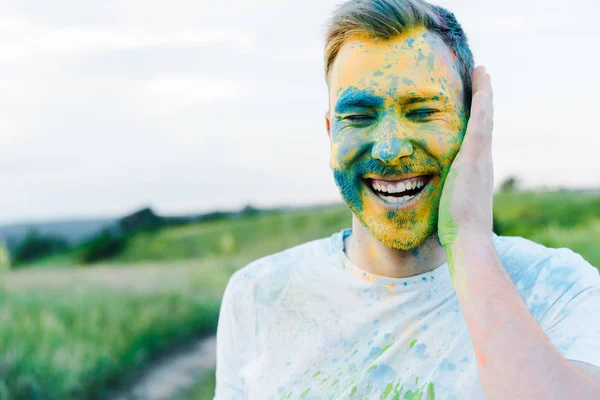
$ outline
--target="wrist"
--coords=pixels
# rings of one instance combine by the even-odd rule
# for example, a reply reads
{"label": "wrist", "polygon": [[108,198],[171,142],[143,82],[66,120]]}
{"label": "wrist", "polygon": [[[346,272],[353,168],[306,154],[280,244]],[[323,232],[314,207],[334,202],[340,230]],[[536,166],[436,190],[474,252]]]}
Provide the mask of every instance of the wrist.
{"label": "wrist", "polygon": [[468,231],[464,231],[459,231],[455,237],[455,239],[449,247],[449,250],[456,254],[456,252],[472,251],[476,251],[478,252],[483,249],[494,249],[493,240],[493,236],[492,232],[486,232]]}

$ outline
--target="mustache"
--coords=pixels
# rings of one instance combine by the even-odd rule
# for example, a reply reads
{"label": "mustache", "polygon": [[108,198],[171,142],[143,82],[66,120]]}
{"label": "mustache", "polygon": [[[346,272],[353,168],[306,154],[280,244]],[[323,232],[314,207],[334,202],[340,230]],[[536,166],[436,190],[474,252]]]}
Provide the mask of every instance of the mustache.
{"label": "mustache", "polygon": [[399,165],[389,166],[383,164],[375,159],[369,157],[360,160],[356,162],[353,169],[357,177],[361,177],[369,174],[373,174],[384,177],[389,176],[407,174],[411,173],[415,174],[430,175],[443,175],[443,169],[440,163],[431,158],[417,159],[410,159],[402,160]]}

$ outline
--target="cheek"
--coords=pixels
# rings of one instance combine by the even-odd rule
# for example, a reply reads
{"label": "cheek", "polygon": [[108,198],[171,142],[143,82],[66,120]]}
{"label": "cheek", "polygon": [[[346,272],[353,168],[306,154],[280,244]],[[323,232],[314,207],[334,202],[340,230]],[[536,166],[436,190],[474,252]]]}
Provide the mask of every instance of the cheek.
{"label": "cheek", "polygon": [[430,132],[423,134],[421,144],[427,151],[431,155],[443,164],[450,164],[454,159],[460,148],[464,134],[466,123],[465,119],[462,114],[449,116],[444,123],[443,129],[438,129],[432,128]]}
{"label": "cheek", "polygon": [[349,129],[338,132],[332,131],[332,148],[331,153],[332,157],[331,164],[332,168],[339,169],[345,169],[355,161],[358,156],[360,156],[369,145],[367,135],[356,132]]}

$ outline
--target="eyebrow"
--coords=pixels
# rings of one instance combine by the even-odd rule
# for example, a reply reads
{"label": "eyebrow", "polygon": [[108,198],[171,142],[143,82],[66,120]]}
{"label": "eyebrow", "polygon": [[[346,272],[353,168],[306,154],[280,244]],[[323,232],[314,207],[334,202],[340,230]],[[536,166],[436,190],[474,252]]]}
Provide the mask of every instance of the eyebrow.
{"label": "eyebrow", "polygon": [[446,101],[449,97],[441,92],[427,91],[418,91],[416,92],[411,92],[410,94],[402,96],[399,100],[400,103],[404,105],[409,105],[433,101]]}
{"label": "eyebrow", "polygon": [[354,107],[373,108],[381,107],[385,101],[385,97],[376,95],[367,91],[358,89],[354,87],[348,88],[341,94],[336,103],[335,112],[341,112],[348,108]]}

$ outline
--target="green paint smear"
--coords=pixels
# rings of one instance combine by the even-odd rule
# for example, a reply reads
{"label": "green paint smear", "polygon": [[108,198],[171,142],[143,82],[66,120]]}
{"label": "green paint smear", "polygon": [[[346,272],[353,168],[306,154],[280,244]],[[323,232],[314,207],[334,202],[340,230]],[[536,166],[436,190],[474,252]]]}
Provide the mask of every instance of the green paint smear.
{"label": "green paint smear", "polygon": [[431,381],[428,386],[428,400],[435,400],[434,384]]}
{"label": "green paint smear", "polygon": [[307,389],[301,394],[301,398],[305,398],[308,394],[311,389],[309,389],[311,388]]}
{"label": "green paint smear", "polygon": [[392,346],[392,344],[388,344],[388,345],[384,347],[381,351],[380,355],[381,355]]}
{"label": "green paint smear", "polygon": [[456,242],[458,235],[458,226],[450,212],[451,208],[451,194],[454,193],[457,176],[459,171],[455,168],[452,168],[449,172],[445,180],[444,186],[439,208],[438,230],[440,242],[445,249],[448,261],[449,272],[452,278],[454,278],[455,266],[455,256],[451,245]]}
{"label": "green paint smear", "polygon": [[289,392],[281,398],[281,400],[285,400],[290,399],[293,393],[293,391],[291,391]]}
{"label": "green paint smear", "polygon": [[410,349],[417,343],[417,339],[414,339],[409,345],[409,349]]}
{"label": "green paint smear", "polygon": [[312,377],[314,378],[318,376],[319,374],[320,376],[321,371],[318,371],[314,373]]}
{"label": "green paint smear", "polygon": [[380,397],[380,400],[386,400],[388,396],[391,392],[393,389],[393,381],[386,386],[386,387],[384,391]]}
{"label": "green paint smear", "polygon": [[377,368],[377,365],[376,364],[371,366],[366,370],[366,374],[367,373]]}

